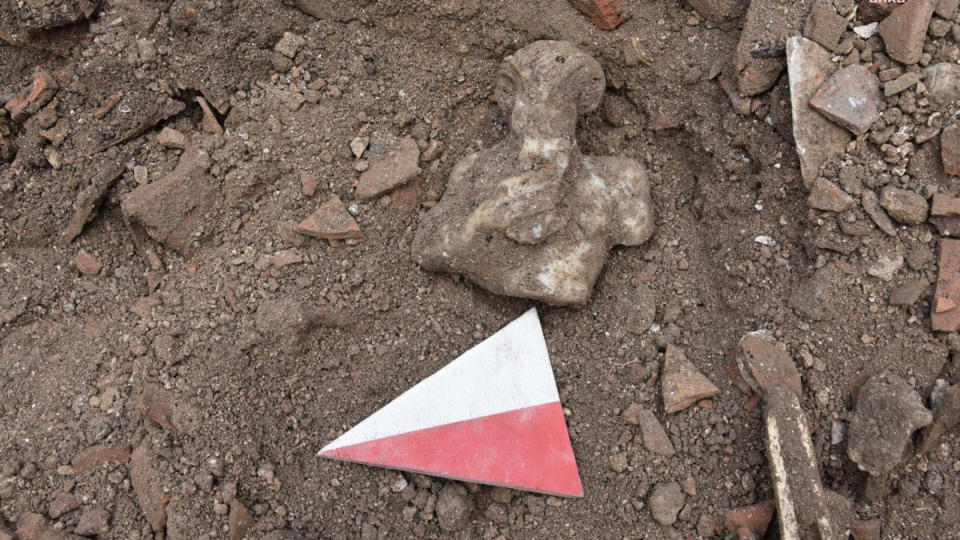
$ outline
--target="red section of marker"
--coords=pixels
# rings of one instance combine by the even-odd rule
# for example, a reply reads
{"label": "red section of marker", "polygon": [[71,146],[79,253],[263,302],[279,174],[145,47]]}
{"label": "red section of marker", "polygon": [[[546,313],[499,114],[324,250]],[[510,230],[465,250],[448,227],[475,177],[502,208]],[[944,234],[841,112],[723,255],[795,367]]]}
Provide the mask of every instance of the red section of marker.
{"label": "red section of marker", "polygon": [[560,402],[549,403],[413,431],[321,452],[325,457],[439,476],[464,481],[502,486],[562,496],[580,497],[583,493],[575,459],[569,439]]}

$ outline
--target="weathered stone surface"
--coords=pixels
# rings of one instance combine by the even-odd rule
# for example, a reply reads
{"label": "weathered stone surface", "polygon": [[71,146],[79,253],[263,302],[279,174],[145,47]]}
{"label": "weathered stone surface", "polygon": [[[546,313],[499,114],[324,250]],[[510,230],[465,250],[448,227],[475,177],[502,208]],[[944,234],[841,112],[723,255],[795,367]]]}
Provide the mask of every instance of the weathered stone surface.
{"label": "weathered stone surface", "polygon": [[419,173],[419,150],[414,139],[407,137],[400,142],[399,147],[393,155],[372,162],[356,183],[355,195],[361,200],[368,200],[386,193],[395,188],[404,184]]}
{"label": "weathered stone surface", "polygon": [[38,71],[34,76],[31,86],[26,88],[13,98],[6,102],[5,107],[14,122],[21,123],[36,113],[53,98],[59,87],[55,79],[47,71]]}
{"label": "weathered stone surface", "polygon": [[683,505],[684,499],[684,495],[681,487],[679,483],[671,481],[657,485],[651,494],[649,501],[651,512],[655,520],[662,525],[671,525],[676,522],[677,516]]}
{"label": "weathered stone surface", "polygon": [[127,463],[130,457],[131,449],[129,446],[96,446],[87,449],[78,455],[72,462],[72,466],[76,475],[81,475],[94,470],[102,465],[110,462]]}
{"label": "weathered stone surface", "polygon": [[719,389],[702,374],[696,368],[686,357],[684,351],[672,345],[667,345],[661,380],[662,388],[662,395],[665,411],[669,413],[677,412],[686,408],[700,400],[712,397],[719,393]]}
{"label": "weathered stone surface", "polygon": [[736,360],[741,375],[750,387],[760,395],[764,395],[769,389],[778,384],[783,384],[799,395],[802,395],[802,382],[800,374],[788,352],[778,344],[771,332],[763,330],[747,333],[740,341],[737,350]]}
{"label": "weathered stone surface", "polygon": [[838,14],[831,3],[823,2],[816,2],[812,7],[803,28],[803,35],[831,51],[835,51],[841,36],[846,27],[846,20]]}
{"label": "weathered stone surface", "polygon": [[915,304],[920,297],[930,284],[925,279],[920,278],[909,280],[892,291],[889,298],[889,304],[893,306],[907,307]]}
{"label": "weathered stone surface", "polygon": [[80,249],[74,259],[74,264],[81,273],[85,275],[98,275],[102,268],[102,265],[90,254],[85,249]]}
{"label": "weathered stone surface", "polygon": [[880,200],[876,193],[869,189],[864,189],[861,198],[861,203],[864,210],[878,228],[887,235],[892,236],[896,236],[896,227],[880,204]]}
{"label": "weathered stone surface", "polygon": [[960,125],[953,124],[943,129],[940,137],[941,147],[941,157],[944,170],[947,174],[956,176],[960,174]]}
{"label": "weathered stone surface", "polygon": [[886,52],[891,58],[905,64],[914,64],[918,62],[923,51],[923,45],[929,23],[935,7],[935,0],[906,0],[908,1],[896,9],[878,25],[878,32],[884,42]]}
{"label": "weathered stone surface", "polygon": [[130,464],[130,480],[138,503],[147,521],[154,532],[163,532],[166,526],[166,507],[170,499],[170,495],[164,491],[163,478],[159,472],[154,468],[153,463],[158,457],[150,446],[149,438],[146,438],[131,455]]}
{"label": "weathered stone surface", "polygon": [[789,306],[801,316],[811,320],[821,320],[834,318],[841,293],[842,275],[835,265],[830,263],[817,270],[814,274],[799,283],[792,292],[788,302]]}
{"label": "weathered stone surface", "polygon": [[932,423],[924,429],[917,449],[918,453],[925,453],[931,449],[942,435],[960,423],[960,384],[953,384],[946,390],[934,406]]}
{"label": "weathered stone surface", "polygon": [[881,192],[880,203],[890,216],[898,222],[908,224],[916,224],[923,223],[927,218],[929,206],[925,198],[920,194],[913,191],[887,186]]}
{"label": "weathered stone surface", "polygon": [[363,234],[360,228],[339,197],[334,197],[322,205],[311,215],[297,225],[297,231],[308,236],[330,240],[363,240]]}
{"label": "weathered stone surface", "polygon": [[775,84],[784,66],[783,57],[786,40],[791,36],[798,36],[806,16],[809,11],[813,0],[801,0],[785,3],[774,0],[752,0],[748,7],[740,39],[734,53],[734,57],[739,91],[744,96],[751,96],[764,92]]}
{"label": "weathered stone surface", "polygon": [[125,217],[131,225],[142,228],[151,238],[181,252],[189,252],[194,241],[203,235],[206,216],[216,208],[219,196],[215,181],[207,174],[210,164],[210,157],[205,151],[192,146],[184,152],[176,168],[172,172],[155,182],[138,187],[124,197],[121,207]]}
{"label": "weathered stone surface", "polygon": [[942,62],[925,68],[924,73],[924,82],[927,88],[927,95],[930,100],[941,107],[945,107],[960,99],[960,65],[952,63]]}
{"label": "weathered stone surface", "polygon": [[715,22],[719,22],[727,18],[737,16],[743,12],[747,4],[744,0],[689,0],[687,3],[703,17],[708,20]]}
{"label": "weathered stone surface", "polygon": [[816,92],[809,102],[810,106],[834,122],[846,128],[856,135],[864,134],[880,117],[881,95],[878,78],[863,63],[842,68],[832,75]]}
{"label": "weathered stone surface", "polygon": [[764,410],[764,419],[766,431],[766,450],[770,472],[773,483],[781,538],[788,540],[812,538],[832,539],[839,538],[843,528],[835,524],[821,480],[818,467],[818,461],[810,436],[809,426],[797,395],[784,385],[778,385],[768,390]]}
{"label": "weathered stone surface", "polygon": [[591,19],[595,25],[604,30],[611,30],[616,28],[626,20],[621,15],[623,12],[626,4],[626,0],[570,0],[571,4],[579,11]]}
{"label": "weathered stone surface", "polygon": [[786,42],[787,62],[791,99],[794,138],[804,183],[808,185],[818,177],[821,164],[831,156],[844,150],[851,137],[847,131],[826,119],[811,108],[809,102],[818,89],[835,70],[835,65],[830,61],[830,53],[812,41],[801,37],[790,37]]}
{"label": "weathered stone surface", "polygon": [[497,100],[511,119],[511,134],[495,146],[467,156],[455,165],[442,200],[428,213],[414,239],[412,251],[420,266],[427,270],[457,273],[495,294],[528,298],[559,305],[582,305],[587,302],[612,245],[638,246],[653,234],[654,224],[646,172],[638,162],[624,158],[583,156],[577,147],[575,133],[577,116],[597,107],[603,95],[604,75],[599,63],[567,42],[541,41],[528,45],[503,62],[496,87]]}
{"label": "weathered stone surface", "polygon": [[807,205],[814,209],[833,212],[840,212],[848,209],[853,206],[855,202],[853,198],[834,183],[822,177],[818,177],[811,188],[807,201]]}
{"label": "weathered stone surface", "polygon": [[889,372],[885,372],[869,378],[857,394],[854,414],[848,429],[848,456],[861,469],[875,476],[883,476],[892,471],[899,463],[914,431],[931,423],[933,415],[924,406],[918,393],[903,379]]}

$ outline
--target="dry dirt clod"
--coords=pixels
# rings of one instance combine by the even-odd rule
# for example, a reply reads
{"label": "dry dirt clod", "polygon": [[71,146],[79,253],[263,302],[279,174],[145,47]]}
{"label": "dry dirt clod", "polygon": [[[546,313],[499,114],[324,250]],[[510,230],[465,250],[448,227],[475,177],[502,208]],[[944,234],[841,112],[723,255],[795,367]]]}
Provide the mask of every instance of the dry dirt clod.
{"label": "dry dirt clod", "polygon": [[889,304],[893,306],[903,307],[907,307],[911,306],[917,302],[929,285],[926,279],[920,278],[909,280],[891,291],[889,299]]}
{"label": "dry dirt clod", "polygon": [[773,484],[781,537],[785,540],[799,540],[808,538],[839,539],[846,524],[835,523],[830,502],[821,482],[817,457],[814,450],[806,417],[796,394],[785,385],[778,385],[768,390],[764,410],[764,419],[766,431],[766,452]]}
{"label": "dry dirt clod", "polygon": [[626,20],[621,15],[623,12],[626,4],[626,0],[570,0],[571,4],[582,13],[591,19],[595,25],[601,29],[606,30],[612,30],[616,28]]}
{"label": "dry dirt clod", "polygon": [[880,203],[890,216],[898,222],[908,224],[916,224],[923,223],[927,218],[929,206],[925,198],[920,194],[913,191],[887,186],[882,191],[880,197]]}
{"label": "dry dirt clod", "polygon": [[904,4],[896,9],[878,25],[878,33],[883,40],[886,52],[893,59],[906,64],[914,64],[918,62],[923,51],[923,45],[930,19],[934,11],[936,0],[909,0]]}
{"label": "dry dirt clod", "polygon": [[81,273],[85,275],[95,275],[99,274],[102,268],[102,264],[98,262],[95,258],[84,249],[80,249],[74,259],[74,264]]}
{"label": "dry dirt clod", "polygon": [[706,19],[715,22],[719,22],[725,19],[742,13],[742,10],[746,3],[735,0],[691,0],[689,3],[694,10]]}
{"label": "dry dirt clod", "polygon": [[651,494],[649,500],[649,505],[654,519],[659,523],[666,526],[674,524],[677,519],[677,515],[681,509],[685,498],[680,483],[672,481],[658,484]]}
{"label": "dry dirt clod", "polygon": [[914,431],[931,423],[933,414],[923,406],[920,395],[903,379],[889,372],[885,372],[869,378],[857,394],[855,410],[848,429],[848,456],[858,467],[874,476],[882,477],[893,471],[900,461]]}
{"label": "dry dirt clod", "polygon": [[759,394],[764,395],[769,389],[778,384],[784,384],[798,395],[802,395],[802,383],[800,374],[789,354],[776,341],[771,332],[761,330],[746,334],[739,342],[736,359],[739,370],[744,379],[751,388]]}
{"label": "dry dirt clod", "polygon": [[465,487],[458,483],[448,483],[442,489],[436,504],[436,517],[442,530],[452,532],[464,529],[468,523],[473,510],[474,505]]}
{"label": "dry dirt clod", "polygon": [[72,462],[73,471],[77,475],[82,475],[94,470],[102,465],[110,462],[127,463],[130,457],[131,449],[129,446],[96,446],[87,449],[79,454]]}
{"label": "dry dirt clod", "polygon": [[92,507],[84,510],[81,514],[74,531],[78,535],[91,537],[98,535],[104,535],[110,531],[109,522],[110,515],[103,507]]}
{"label": "dry dirt clod", "polygon": [[684,409],[703,399],[712,397],[719,393],[719,389],[702,374],[696,368],[686,357],[684,351],[672,345],[667,345],[661,380],[664,408],[667,413],[673,413]]}
{"label": "dry dirt clod", "polygon": [[48,512],[49,517],[53,519],[57,519],[70,512],[79,508],[80,504],[76,497],[70,493],[61,491],[56,493],[49,505]]}
{"label": "dry dirt clod", "polygon": [[68,534],[56,528],[51,524],[41,515],[34,513],[26,513],[17,521],[16,540],[82,540],[82,538],[72,534]]}
{"label": "dry dirt clod", "polygon": [[845,129],[829,121],[811,108],[809,102],[819,88],[836,69],[828,52],[811,40],[800,37],[791,37],[786,40],[786,49],[794,139],[805,185],[811,183],[818,177],[821,164],[830,157],[844,150],[851,136]]}
{"label": "dry dirt clod", "polygon": [[359,159],[363,155],[367,148],[369,144],[369,137],[355,137],[349,144],[351,151],[355,158]]}
{"label": "dry dirt clod", "polygon": [[654,226],[646,171],[635,161],[618,157],[596,157],[580,154],[575,136],[577,116],[597,108],[603,95],[604,75],[598,62],[566,41],[537,41],[504,60],[496,82],[496,99],[511,119],[511,134],[492,147],[465,157],[453,168],[444,197],[427,215],[414,239],[413,254],[425,270],[458,273],[495,294],[529,298],[557,305],[581,305],[587,302],[612,245],[641,245],[652,235]]}

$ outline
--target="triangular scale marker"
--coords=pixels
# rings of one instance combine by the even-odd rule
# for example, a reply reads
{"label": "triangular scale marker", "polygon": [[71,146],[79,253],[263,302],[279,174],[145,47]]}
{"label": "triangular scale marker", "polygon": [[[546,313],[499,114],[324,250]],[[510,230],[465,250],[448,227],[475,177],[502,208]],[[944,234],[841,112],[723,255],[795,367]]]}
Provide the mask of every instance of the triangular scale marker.
{"label": "triangular scale marker", "polygon": [[583,492],[541,326],[535,308],[527,312],[410,389],[326,446],[317,454],[323,457],[438,476],[458,480],[563,496],[580,497]]}

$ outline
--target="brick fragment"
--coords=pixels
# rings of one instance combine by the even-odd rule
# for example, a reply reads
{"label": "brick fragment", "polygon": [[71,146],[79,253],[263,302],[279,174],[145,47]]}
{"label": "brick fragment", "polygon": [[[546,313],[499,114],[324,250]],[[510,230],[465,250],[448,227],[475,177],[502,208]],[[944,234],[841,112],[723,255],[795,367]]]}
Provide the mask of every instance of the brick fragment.
{"label": "brick fragment", "polygon": [[612,30],[616,28],[626,20],[622,15],[626,2],[625,0],[570,0],[571,4],[579,11],[591,19],[594,24],[601,29],[606,30]]}

